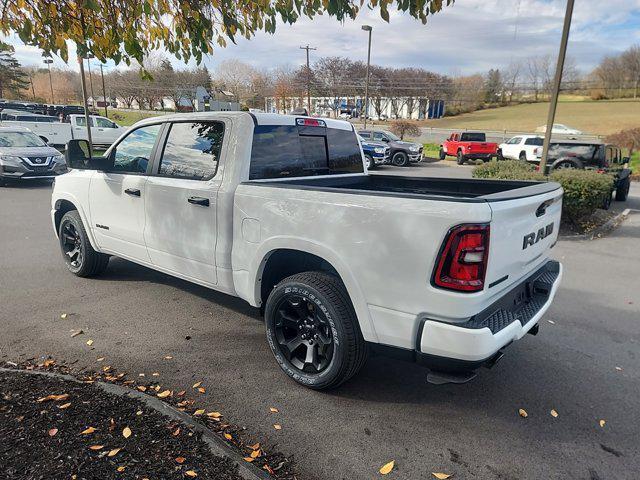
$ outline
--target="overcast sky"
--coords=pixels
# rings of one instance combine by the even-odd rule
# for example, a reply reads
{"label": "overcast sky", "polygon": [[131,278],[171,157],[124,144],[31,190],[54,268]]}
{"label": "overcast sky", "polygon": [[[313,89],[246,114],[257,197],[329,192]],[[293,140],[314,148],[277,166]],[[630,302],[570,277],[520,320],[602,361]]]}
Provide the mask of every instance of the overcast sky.
{"label": "overcast sky", "polygon": [[[392,67],[417,66],[443,74],[484,72],[490,68],[505,66],[512,61],[530,56],[557,53],[566,0],[456,0],[454,5],[429,18],[428,24],[424,25],[405,14],[392,12],[389,24],[380,19],[378,11],[362,11],[357,19],[341,24],[334,19],[324,16],[310,20],[304,19],[292,26],[279,25],[274,35],[260,33],[251,40],[239,40],[237,44],[218,51],[204,62],[213,71],[221,60],[238,59],[260,68],[270,69],[279,65],[298,66],[304,62],[304,51],[298,47],[308,44],[316,48],[311,58],[340,55],[356,60],[366,60],[367,34],[361,30],[361,24],[373,25],[372,63]],[[568,54],[574,58],[579,69],[585,71],[592,69],[606,55],[619,53],[634,44],[640,44],[640,0],[578,0],[575,7]],[[41,62],[40,52],[36,48],[23,46],[17,38],[8,38],[16,49],[16,56],[23,65],[37,64]],[[68,67],[78,69],[74,61]],[[63,62],[56,58],[56,64],[63,66]],[[183,64],[174,60],[176,67]]]}

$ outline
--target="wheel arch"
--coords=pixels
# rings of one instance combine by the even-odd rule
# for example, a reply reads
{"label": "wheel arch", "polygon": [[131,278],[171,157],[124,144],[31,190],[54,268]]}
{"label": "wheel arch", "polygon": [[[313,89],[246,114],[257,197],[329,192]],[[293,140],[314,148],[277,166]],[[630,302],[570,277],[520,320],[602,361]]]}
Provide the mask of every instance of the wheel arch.
{"label": "wheel arch", "polygon": [[256,256],[255,268],[251,269],[253,274],[248,286],[248,295],[254,298],[244,298],[255,306],[263,306],[269,294],[275,285],[288,276],[305,271],[318,270],[334,274],[341,280],[345,287],[355,311],[362,334],[367,341],[377,341],[377,336],[374,329],[364,295],[352,272],[334,252],[318,244],[306,240],[289,238],[284,242],[268,242]]}
{"label": "wheel arch", "polygon": [[85,227],[86,232],[93,249],[99,252],[100,251],[93,235],[93,231],[84,210],[80,207],[78,202],[73,197],[61,197],[55,200],[53,207],[53,223],[56,236],[58,236],[60,223],[64,215],[68,212],[73,210],[77,210]]}

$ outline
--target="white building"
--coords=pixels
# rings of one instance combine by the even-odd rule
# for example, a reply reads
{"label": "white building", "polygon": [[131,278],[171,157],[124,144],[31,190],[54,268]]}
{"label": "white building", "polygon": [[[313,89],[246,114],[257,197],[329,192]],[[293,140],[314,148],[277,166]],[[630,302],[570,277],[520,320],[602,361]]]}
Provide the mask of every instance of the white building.
{"label": "white building", "polygon": [[[412,119],[439,118],[444,115],[444,100],[431,100],[427,98],[409,97],[390,98],[384,97],[369,97],[368,115],[375,118],[384,116],[391,119]],[[335,116],[345,112],[356,118],[364,113],[364,98],[359,96],[343,97],[329,97],[313,96],[310,98],[311,104],[311,115],[324,116]],[[287,113],[298,108],[307,108],[307,97],[291,96],[293,97],[265,97],[265,111],[272,113]]]}

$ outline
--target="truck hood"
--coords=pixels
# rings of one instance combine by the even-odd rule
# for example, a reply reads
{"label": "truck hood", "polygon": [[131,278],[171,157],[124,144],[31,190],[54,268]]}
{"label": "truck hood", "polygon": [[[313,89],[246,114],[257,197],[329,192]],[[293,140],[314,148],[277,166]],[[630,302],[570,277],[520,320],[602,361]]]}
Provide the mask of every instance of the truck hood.
{"label": "truck hood", "polygon": [[9,156],[29,157],[46,156],[56,156],[61,154],[58,150],[52,147],[48,146],[43,146],[41,147],[0,147],[0,155]]}
{"label": "truck hood", "polygon": [[423,145],[417,143],[404,141],[398,140],[400,141],[392,141],[388,143],[391,146],[399,148],[407,149],[411,147],[415,147],[419,148]]}

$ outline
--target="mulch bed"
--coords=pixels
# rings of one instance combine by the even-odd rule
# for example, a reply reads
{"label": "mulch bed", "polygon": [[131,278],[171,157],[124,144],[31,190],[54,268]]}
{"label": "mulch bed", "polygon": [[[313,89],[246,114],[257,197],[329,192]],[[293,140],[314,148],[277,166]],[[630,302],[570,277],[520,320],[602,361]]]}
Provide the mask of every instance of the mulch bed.
{"label": "mulch bed", "polygon": [[[137,399],[126,396],[112,395],[93,385],[95,379],[105,380],[98,374],[84,376],[82,383],[47,376],[4,370],[0,375],[0,464],[3,478],[20,479],[154,479],[187,478],[230,480],[241,479],[237,466],[230,458],[213,455],[197,431],[182,423],[164,416]],[[278,454],[267,455],[258,444],[245,448],[240,439],[242,435],[241,429],[207,417],[199,422],[210,428],[209,419],[233,446],[254,453],[257,466],[267,465],[266,470],[280,478],[291,478],[288,461]],[[168,403],[183,405],[180,409],[189,413],[189,406],[194,402],[175,398],[172,391]],[[267,461],[275,462],[279,460],[279,475],[268,466]],[[45,370],[60,369],[51,364]],[[108,376],[114,379],[124,378],[115,374]],[[149,390],[155,392],[151,384]]]}

